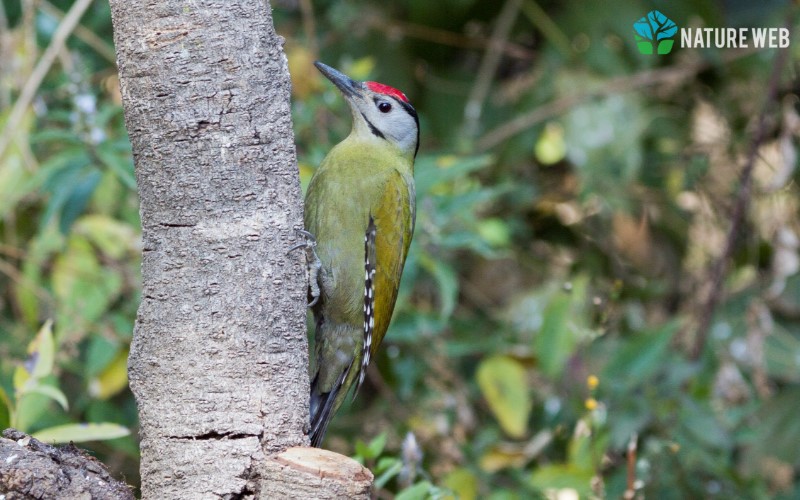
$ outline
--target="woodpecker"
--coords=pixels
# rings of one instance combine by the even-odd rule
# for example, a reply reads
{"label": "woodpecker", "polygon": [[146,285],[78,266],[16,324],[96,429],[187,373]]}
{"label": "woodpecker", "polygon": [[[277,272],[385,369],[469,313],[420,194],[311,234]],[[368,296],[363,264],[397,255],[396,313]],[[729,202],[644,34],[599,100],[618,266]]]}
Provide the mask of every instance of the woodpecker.
{"label": "woodpecker", "polygon": [[415,226],[415,193],[413,167],[419,144],[419,122],[417,114],[405,94],[390,86],[371,81],[359,82],[320,62],[314,62],[316,68],[340,90],[352,111],[353,125],[350,135],[331,150],[311,179],[305,199],[304,229],[313,236],[312,249],[319,259],[311,274],[312,309],[315,321],[315,362],[311,375],[310,404],[310,438],[313,446],[320,447],[329,423],[355,383],[354,397],[365,378],[366,371],[388,328],[395,304],[401,276]]}

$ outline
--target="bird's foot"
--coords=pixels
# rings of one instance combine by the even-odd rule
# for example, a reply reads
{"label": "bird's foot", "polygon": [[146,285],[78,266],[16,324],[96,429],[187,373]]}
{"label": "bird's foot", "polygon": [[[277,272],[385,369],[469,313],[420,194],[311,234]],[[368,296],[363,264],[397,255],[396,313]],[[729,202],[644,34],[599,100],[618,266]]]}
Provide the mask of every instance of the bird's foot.
{"label": "bird's foot", "polygon": [[292,252],[302,248],[305,252],[309,284],[309,292],[312,299],[308,304],[308,307],[312,307],[318,302],[320,295],[319,278],[319,274],[322,264],[315,251],[317,243],[313,234],[303,229],[296,229],[297,237],[304,240],[288,250],[287,255]]}

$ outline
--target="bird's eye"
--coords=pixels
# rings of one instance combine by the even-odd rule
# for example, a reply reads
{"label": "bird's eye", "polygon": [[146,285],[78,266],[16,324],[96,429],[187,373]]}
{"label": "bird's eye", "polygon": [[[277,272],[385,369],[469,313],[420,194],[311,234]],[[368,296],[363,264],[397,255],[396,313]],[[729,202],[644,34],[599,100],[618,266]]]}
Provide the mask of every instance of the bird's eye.
{"label": "bird's eye", "polygon": [[378,105],[378,109],[383,113],[387,113],[391,111],[392,107],[393,106],[389,103],[384,101],[385,102],[380,102]]}

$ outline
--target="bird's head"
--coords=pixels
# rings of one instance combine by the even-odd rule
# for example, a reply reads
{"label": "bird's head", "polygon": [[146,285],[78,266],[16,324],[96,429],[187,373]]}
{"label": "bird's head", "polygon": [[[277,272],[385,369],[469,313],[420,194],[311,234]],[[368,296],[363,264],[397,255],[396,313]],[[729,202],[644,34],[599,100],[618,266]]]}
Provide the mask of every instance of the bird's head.
{"label": "bird's head", "polygon": [[314,63],[321,73],[339,88],[351,108],[353,116],[353,134],[374,140],[384,140],[388,141],[409,156],[416,156],[419,145],[419,123],[416,111],[402,92],[390,86],[371,81],[363,82],[355,81],[339,71],[318,61]]}

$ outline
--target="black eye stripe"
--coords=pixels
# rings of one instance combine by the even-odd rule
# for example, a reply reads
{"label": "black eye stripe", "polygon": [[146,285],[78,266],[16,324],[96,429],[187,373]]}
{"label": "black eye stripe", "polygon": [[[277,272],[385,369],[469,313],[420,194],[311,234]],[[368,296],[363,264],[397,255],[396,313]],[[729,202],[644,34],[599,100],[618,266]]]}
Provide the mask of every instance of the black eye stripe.
{"label": "black eye stripe", "polygon": [[363,112],[361,114],[368,126],[373,135],[374,135],[382,139],[385,139],[385,135],[379,130],[375,127],[373,123],[369,120]]}

